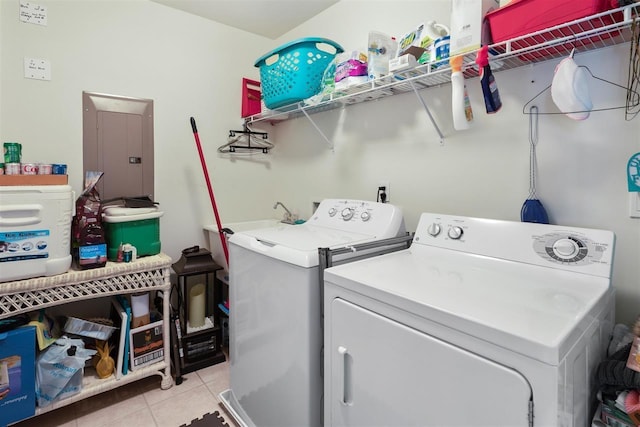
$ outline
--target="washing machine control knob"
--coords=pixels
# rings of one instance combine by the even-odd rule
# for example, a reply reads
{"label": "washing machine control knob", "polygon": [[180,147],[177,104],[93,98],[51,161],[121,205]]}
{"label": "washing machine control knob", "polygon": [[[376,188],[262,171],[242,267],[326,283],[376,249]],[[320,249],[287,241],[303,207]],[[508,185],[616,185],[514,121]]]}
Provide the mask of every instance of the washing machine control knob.
{"label": "washing machine control knob", "polygon": [[448,230],[448,234],[449,238],[456,240],[460,239],[461,238],[463,234],[463,230],[461,227],[457,226],[453,226]]}
{"label": "washing machine control knob", "polygon": [[365,211],[366,212],[362,212],[360,216],[363,222],[365,222],[371,219],[371,214],[369,212]]}
{"label": "washing machine control knob", "polygon": [[435,237],[440,234],[441,230],[441,229],[440,225],[436,223],[432,223],[427,229],[427,233],[433,237]]}
{"label": "washing machine control knob", "polygon": [[342,210],[341,215],[343,219],[343,220],[347,221],[351,219],[353,217],[354,213],[353,209],[349,208],[346,208]]}
{"label": "washing machine control knob", "polygon": [[330,217],[336,216],[334,215],[337,213],[337,209],[332,207],[332,208],[329,209],[328,213]]}
{"label": "washing machine control knob", "polygon": [[578,255],[579,248],[577,244],[574,240],[567,238],[563,238],[556,241],[553,245],[553,252],[559,257],[563,259],[569,259],[573,258],[577,253]]}

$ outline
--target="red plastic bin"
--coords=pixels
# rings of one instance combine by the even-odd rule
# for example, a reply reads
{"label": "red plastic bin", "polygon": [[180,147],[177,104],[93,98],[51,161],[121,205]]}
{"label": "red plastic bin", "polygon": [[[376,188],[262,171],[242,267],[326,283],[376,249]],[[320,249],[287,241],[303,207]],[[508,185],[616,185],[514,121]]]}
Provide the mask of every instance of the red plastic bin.
{"label": "red plastic bin", "polygon": [[611,9],[611,0],[514,0],[507,5],[492,11],[486,15],[490,25],[493,42],[497,43],[578,19]]}
{"label": "red plastic bin", "polygon": [[[514,0],[507,5],[487,13],[486,18],[489,23],[493,43],[502,42],[558,25],[583,18],[612,9],[611,0]],[[588,29],[608,25],[614,22],[611,16],[606,15],[601,18],[590,20],[586,23],[574,24],[556,31],[550,35],[549,40],[582,32]],[[544,34],[512,42],[512,46],[514,50],[538,45],[546,40]],[[519,58],[529,60],[544,57],[546,53],[542,51],[523,55]],[[604,38],[617,35],[613,33],[598,36]],[[570,52],[570,45],[564,46]],[[621,15],[615,19],[622,19]]]}
{"label": "red plastic bin", "polygon": [[261,113],[261,82],[245,78],[242,78],[242,92],[241,117],[244,118]]}

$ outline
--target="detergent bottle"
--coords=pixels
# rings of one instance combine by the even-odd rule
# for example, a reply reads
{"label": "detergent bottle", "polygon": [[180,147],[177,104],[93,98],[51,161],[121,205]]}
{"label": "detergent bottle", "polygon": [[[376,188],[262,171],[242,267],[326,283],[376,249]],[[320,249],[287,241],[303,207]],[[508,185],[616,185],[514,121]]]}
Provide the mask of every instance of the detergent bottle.
{"label": "detergent bottle", "polygon": [[476,59],[475,61],[479,68],[479,75],[485,103],[486,111],[489,114],[495,113],[500,109],[502,105],[497,85],[489,64],[488,55],[488,46],[484,45],[477,53]]}
{"label": "detergent bottle", "polygon": [[420,47],[424,48],[425,52],[421,58],[421,63],[429,62],[436,59],[436,41],[444,38],[450,35],[449,28],[442,24],[439,24],[432,20],[425,23],[422,32],[420,42]]}
{"label": "detergent bottle", "polygon": [[452,103],[453,125],[456,130],[464,130],[469,128],[470,124],[473,120],[473,114],[466,87],[462,70],[462,64],[464,57],[461,55],[449,59],[452,71],[451,75],[452,93]]}

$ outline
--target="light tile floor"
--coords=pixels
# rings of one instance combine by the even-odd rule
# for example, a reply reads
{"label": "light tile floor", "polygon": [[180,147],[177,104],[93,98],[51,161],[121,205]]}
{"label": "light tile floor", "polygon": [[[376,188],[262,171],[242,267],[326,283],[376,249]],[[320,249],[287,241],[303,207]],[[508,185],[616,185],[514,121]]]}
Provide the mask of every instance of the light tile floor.
{"label": "light tile floor", "polygon": [[21,422],[11,427],[117,427],[122,426],[151,427],[177,427],[183,424],[187,424],[207,413],[213,413],[217,410],[231,427],[237,427],[233,420],[225,411],[218,398],[219,393],[229,388],[229,360],[185,375],[182,384],[173,386],[167,390],[160,389],[160,376],[155,375],[84,400]]}

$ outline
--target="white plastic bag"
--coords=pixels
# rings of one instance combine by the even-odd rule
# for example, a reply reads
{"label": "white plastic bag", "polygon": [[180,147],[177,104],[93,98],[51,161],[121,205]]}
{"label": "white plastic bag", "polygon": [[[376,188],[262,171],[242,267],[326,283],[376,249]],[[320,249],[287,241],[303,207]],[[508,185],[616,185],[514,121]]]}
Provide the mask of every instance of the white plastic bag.
{"label": "white plastic bag", "polygon": [[80,339],[73,339],[63,336],[57,340],[38,356],[36,363],[36,395],[38,407],[45,407],[56,401],[69,397],[80,392],[82,387],[83,369],[86,361],[96,354],[96,350],[84,349],[84,342]]}
{"label": "white plastic bag", "polygon": [[381,78],[389,74],[389,60],[396,57],[398,49],[398,43],[390,35],[375,31],[370,31],[368,39],[368,74],[370,79],[373,80]]}

